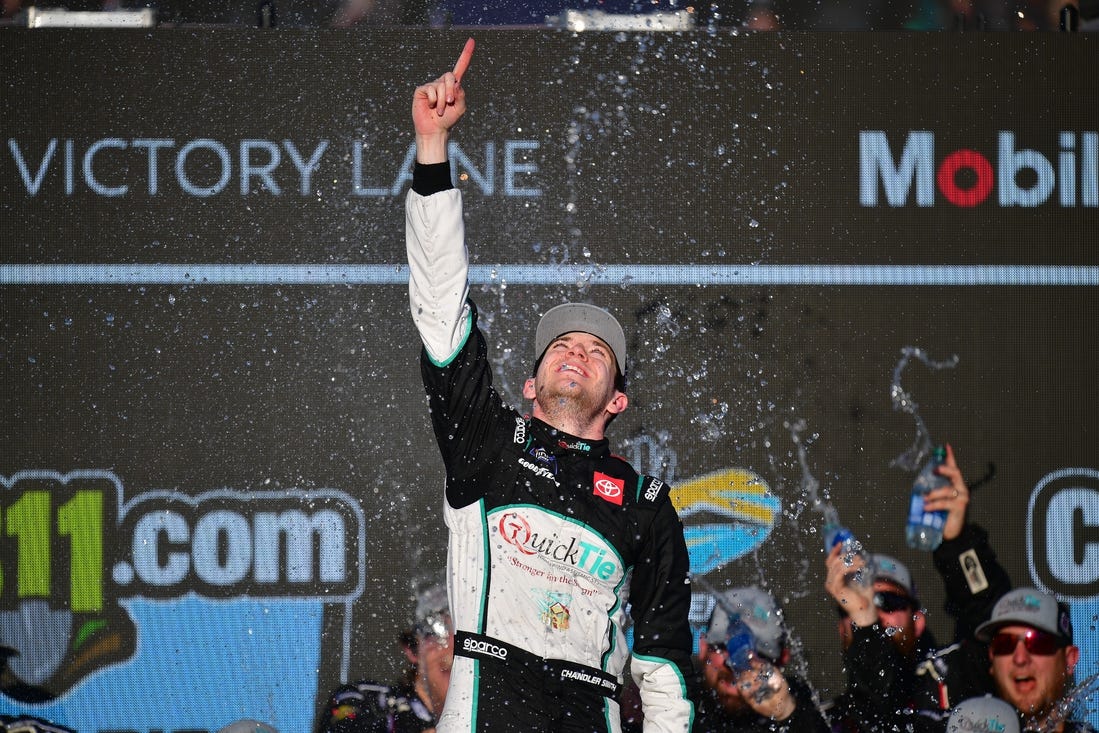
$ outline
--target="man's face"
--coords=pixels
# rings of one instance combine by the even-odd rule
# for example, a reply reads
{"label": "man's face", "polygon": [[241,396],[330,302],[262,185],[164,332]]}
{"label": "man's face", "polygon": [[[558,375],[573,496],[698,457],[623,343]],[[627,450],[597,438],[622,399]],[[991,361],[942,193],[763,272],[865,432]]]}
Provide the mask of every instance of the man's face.
{"label": "man's face", "polygon": [[439,716],[449,685],[454,655],[454,637],[452,632],[445,638],[433,635],[425,636],[419,639],[417,650],[417,664],[418,672],[425,682],[435,715]]}
{"label": "man's face", "polygon": [[[913,653],[918,638],[926,627],[926,621],[922,613],[916,608],[916,604],[902,588],[888,581],[876,580],[873,585],[876,598],[878,621],[883,629],[891,629],[890,638],[902,656],[908,657]],[[845,649],[851,644],[853,636],[852,624],[850,616],[843,616],[838,623],[838,629]]]}
{"label": "man's face", "polygon": [[524,396],[535,401],[546,415],[566,413],[586,418],[600,414],[617,393],[614,386],[617,369],[613,353],[606,343],[593,335],[582,332],[570,332],[553,340],[545,351],[534,378],[528,381],[524,389]]}
{"label": "man's face", "polygon": [[1054,704],[1064,695],[1066,686],[1078,661],[1079,651],[1076,646],[1059,646],[1051,651],[1052,643],[1045,632],[1024,625],[1009,625],[998,630],[990,647],[991,671],[1001,697],[1025,715],[1043,717],[1052,712]]}
{"label": "man's face", "polygon": [[720,705],[726,713],[734,714],[752,710],[742,695],[736,679],[726,663],[728,656],[723,647],[709,645],[703,636],[699,643],[699,655],[701,663],[703,680],[706,687],[713,690]]}

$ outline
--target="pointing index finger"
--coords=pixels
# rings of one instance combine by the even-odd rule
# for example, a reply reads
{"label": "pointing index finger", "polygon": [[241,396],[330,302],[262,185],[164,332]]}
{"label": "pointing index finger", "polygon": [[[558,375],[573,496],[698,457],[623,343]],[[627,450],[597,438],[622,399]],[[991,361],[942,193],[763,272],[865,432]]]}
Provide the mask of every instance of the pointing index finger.
{"label": "pointing index finger", "polygon": [[475,41],[471,36],[466,42],[453,70],[453,73],[457,81],[460,82],[471,61],[475,46]]}

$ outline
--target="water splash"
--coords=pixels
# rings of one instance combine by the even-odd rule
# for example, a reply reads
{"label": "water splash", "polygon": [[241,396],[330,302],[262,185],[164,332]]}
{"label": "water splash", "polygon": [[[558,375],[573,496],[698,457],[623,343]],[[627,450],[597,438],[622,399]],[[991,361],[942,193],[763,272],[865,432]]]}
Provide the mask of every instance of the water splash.
{"label": "water splash", "polygon": [[909,471],[917,471],[922,465],[926,457],[931,453],[932,443],[929,432],[919,412],[919,405],[901,385],[901,376],[909,361],[914,358],[922,362],[930,369],[935,371],[956,367],[959,360],[956,354],[943,361],[933,360],[922,348],[908,346],[901,348],[902,356],[894,368],[890,389],[890,394],[894,410],[908,413],[912,416],[916,426],[916,433],[912,445],[904,452],[892,460],[890,465]]}
{"label": "water splash", "polygon": [[[822,539],[826,548],[833,540],[828,539],[829,533],[842,528],[838,512],[827,493],[821,491],[819,482],[809,469],[807,457],[807,443],[801,439],[801,435],[806,429],[805,419],[799,419],[793,423],[786,424],[797,450],[797,456],[802,475],[801,488],[811,507],[822,515]],[[856,554],[863,555],[864,547],[860,541],[852,538],[845,542],[844,563],[849,566],[853,563]],[[849,582],[864,583],[869,581],[869,576],[865,576],[861,568],[848,575]],[[815,433],[810,436],[810,440],[814,440],[819,436]]]}
{"label": "water splash", "polygon": [[[779,600],[778,595],[768,582],[765,572],[760,566],[758,576],[754,581],[747,577],[743,582],[747,585],[753,584],[770,594],[777,602],[780,621],[786,633],[785,645],[790,654],[788,660],[782,669],[782,673],[799,679],[808,687],[813,705],[827,718],[827,713],[820,693],[810,681],[810,671],[804,643],[799,635],[787,623],[783,603]],[[708,623],[710,615],[716,606],[721,605],[729,614],[738,613],[738,609],[729,606],[722,596],[722,592],[704,578],[694,575],[691,582],[703,592],[695,594],[692,598],[692,621],[704,625]],[[733,585],[726,583],[726,589]]]}
{"label": "water splash", "polygon": [[645,474],[659,478],[668,483],[676,482],[677,452],[671,446],[671,435],[666,431],[656,431],[655,434],[640,433],[623,441],[623,451],[630,463],[640,471]]}
{"label": "water splash", "polygon": [[1055,733],[1061,724],[1070,720],[1083,720],[1099,711],[1099,673],[1095,673],[1071,687],[1056,705],[1052,713],[1043,721],[1029,720],[1023,730],[1039,733]]}
{"label": "water splash", "polygon": [[702,442],[715,443],[725,438],[727,431],[725,425],[725,419],[729,413],[729,403],[715,400],[712,409],[697,415],[691,419],[691,423],[699,427],[698,437]]}
{"label": "water splash", "polygon": [[[807,450],[808,445],[819,437],[815,432],[803,440],[802,435],[807,429],[807,425],[803,417],[791,422],[787,422],[783,425],[790,431],[791,439],[795,445],[801,476],[799,487],[804,506],[808,506],[821,515],[820,527],[810,524],[808,532],[812,535],[819,536],[822,542],[830,530],[841,526],[838,511],[832,503],[827,490],[822,490],[820,482],[813,474],[808,465]],[[809,595],[808,587],[811,587],[806,576],[808,569],[806,564],[798,574],[801,587],[805,589],[799,594],[792,594],[796,597],[804,597]],[[849,565],[853,560],[854,553],[862,551],[862,545],[856,541],[851,546],[853,552],[844,558]]]}
{"label": "water splash", "polygon": [[808,440],[803,440],[801,436],[807,429],[807,424],[803,417],[791,422],[785,422],[784,425],[790,433],[791,439],[796,448],[797,459],[801,472],[800,487],[801,495],[805,497],[810,507],[823,515],[825,524],[832,523],[838,523],[838,512],[832,504],[826,492],[822,495],[819,481],[812,473],[808,465],[807,452],[807,445],[818,438],[818,434],[814,433],[808,436]]}

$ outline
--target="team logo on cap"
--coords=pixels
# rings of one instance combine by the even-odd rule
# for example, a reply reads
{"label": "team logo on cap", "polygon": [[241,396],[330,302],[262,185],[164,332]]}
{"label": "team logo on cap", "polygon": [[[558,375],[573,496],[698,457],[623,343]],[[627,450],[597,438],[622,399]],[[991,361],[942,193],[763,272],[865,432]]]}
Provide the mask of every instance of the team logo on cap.
{"label": "team logo on cap", "polygon": [[982,720],[971,720],[964,718],[957,724],[957,730],[961,731],[977,733],[1000,733],[1006,730],[1005,725],[995,718],[990,718]]}
{"label": "team logo on cap", "polygon": [[624,488],[625,483],[624,480],[614,478],[606,475],[600,472],[595,472],[593,479],[594,488],[593,493],[608,502],[621,506],[623,502]]}
{"label": "team logo on cap", "polygon": [[1028,594],[1020,598],[1004,599],[999,605],[997,616],[1002,616],[1011,613],[1020,613],[1029,614],[1041,611],[1041,602],[1039,598],[1031,594]]}

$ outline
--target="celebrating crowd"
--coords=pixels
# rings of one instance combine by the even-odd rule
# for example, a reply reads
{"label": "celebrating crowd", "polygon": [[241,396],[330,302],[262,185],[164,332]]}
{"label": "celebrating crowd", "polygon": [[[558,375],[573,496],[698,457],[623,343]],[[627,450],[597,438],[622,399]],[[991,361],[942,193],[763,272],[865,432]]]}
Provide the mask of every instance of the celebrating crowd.
{"label": "celebrating crowd", "polygon": [[[1079,658],[1068,608],[1050,595],[1029,587],[1012,588],[1006,571],[998,564],[985,530],[965,520],[970,493],[948,446],[946,463],[937,470],[951,483],[926,495],[925,508],[946,512],[942,543],[931,556],[946,589],[947,607],[956,625],[951,644],[940,647],[930,632],[908,568],[892,557],[848,552],[838,543],[826,558],[826,591],[836,607],[847,687],[834,701],[811,711],[817,717],[811,723],[794,715],[804,704],[796,678],[787,677],[781,692],[795,701],[780,709],[769,699],[751,693],[760,687],[752,671],[739,673],[727,648],[726,613],[719,604],[700,649],[705,687],[698,731],[760,730],[831,730],[837,733],[1030,730],[1048,733],[1075,733],[1092,730],[1086,723],[1072,719],[1071,698],[1074,669]],[[781,612],[763,591],[754,589],[725,591],[726,604],[739,608],[742,618],[757,630],[756,639],[783,639]],[[785,655],[780,646],[756,644],[761,666],[782,664]],[[759,728],[731,722],[747,707],[759,714]],[[746,603],[737,599],[762,595],[766,600]]]}
{"label": "celebrating crowd", "polygon": [[[847,551],[838,543],[825,558],[826,580],[822,595],[836,606],[838,641],[847,677],[846,689],[832,701],[817,700],[807,682],[790,668],[791,652],[782,609],[770,593],[755,585],[712,592],[714,610],[698,645],[697,664],[700,682],[690,729],[702,733],[754,732],[859,733],[995,731],[1039,731],[1043,733],[1088,733],[1095,729],[1073,716],[1074,671],[1079,655],[1067,606],[1033,587],[1014,588],[991,548],[986,530],[965,520],[969,491],[949,447],[947,462],[938,470],[951,484],[928,495],[925,506],[947,511],[943,543],[930,555],[943,583],[956,630],[950,644],[940,645],[930,632],[908,568],[891,556]],[[453,662],[453,634],[445,597],[436,589],[434,607],[418,604],[416,625],[402,639],[413,665],[408,682],[390,687],[364,683],[342,687],[333,694],[321,725],[322,733],[432,730]],[[622,730],[645,730],[642,715],[623,706]],[[444,680],[429,694],[420,679]],[[415,656],[416,647],[432,649],[434,656]]]}

